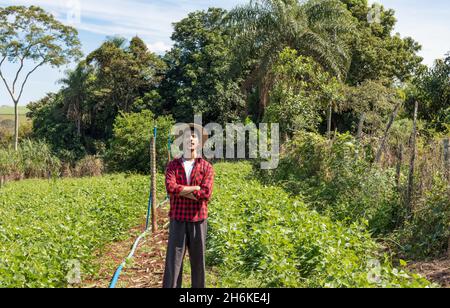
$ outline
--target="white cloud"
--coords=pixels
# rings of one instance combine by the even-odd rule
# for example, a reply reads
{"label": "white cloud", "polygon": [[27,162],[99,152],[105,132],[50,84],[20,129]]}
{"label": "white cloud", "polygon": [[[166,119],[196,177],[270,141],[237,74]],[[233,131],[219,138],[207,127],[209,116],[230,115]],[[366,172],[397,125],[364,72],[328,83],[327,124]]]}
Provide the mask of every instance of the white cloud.
{"label": "white cloud", "polygon": [[167,51],[171,49],[172,46],[165,43],[166,42],[159,41],[158,42],[147,44],[147,47],[153,52],[157,54],[163,54]]}
{"label": "white cloud", "polygon": [[[243,0],[222,1],[200,0],[193,1],[181,0],[174,1],[170,0],[160,1],[126,0],[128,1],[118,0],[13,0],[14,4],[19,5],[38,5],[53,13],[59,20],[69,23],[73,22],[74,9],[80,8],[80,23],[73,24],[77,29],[108,36],[119,35],[127,37],[137,35],[149,42],[158,42],[150,44],[160,49],[171,45],[170,37],[173,29],[172,23],[180,20],[186,16],[189,12],[200,9],[204,9],[210,6],[220,6],[230,7],[237,3],[247,1]],[[11,5],[12,0],[0,0],[0,4]]]}

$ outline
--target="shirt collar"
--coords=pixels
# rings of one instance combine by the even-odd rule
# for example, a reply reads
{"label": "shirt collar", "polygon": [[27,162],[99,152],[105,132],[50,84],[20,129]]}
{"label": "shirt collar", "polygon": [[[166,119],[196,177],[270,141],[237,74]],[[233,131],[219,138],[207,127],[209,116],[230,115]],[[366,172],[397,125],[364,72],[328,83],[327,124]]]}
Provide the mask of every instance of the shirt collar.
{"label": "shirt collar", "polygon": [[[181,164],[185,161],[184,158],[184,156],[181,156],[178,160]],[[202,157],[199,157],[195,159],[194,162],[197,163],[201,161],[202,159]]]}

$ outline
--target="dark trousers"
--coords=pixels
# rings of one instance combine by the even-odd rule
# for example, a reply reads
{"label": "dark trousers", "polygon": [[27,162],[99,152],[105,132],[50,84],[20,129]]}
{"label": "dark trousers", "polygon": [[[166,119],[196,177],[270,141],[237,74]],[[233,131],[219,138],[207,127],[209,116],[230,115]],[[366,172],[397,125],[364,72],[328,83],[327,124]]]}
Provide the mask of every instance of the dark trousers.
{"label": "dark trousers", "polygon": [[163,288],[182,288],[182,282],[183,261],[186,251],[186,246],[189,253],[191,268],[191,274],[192,288],[205,288],[205,256],[206,246],[207,220],[199,222],[183,222],[175,220],[170,220],[169,236],[164,275],[163,282]]}

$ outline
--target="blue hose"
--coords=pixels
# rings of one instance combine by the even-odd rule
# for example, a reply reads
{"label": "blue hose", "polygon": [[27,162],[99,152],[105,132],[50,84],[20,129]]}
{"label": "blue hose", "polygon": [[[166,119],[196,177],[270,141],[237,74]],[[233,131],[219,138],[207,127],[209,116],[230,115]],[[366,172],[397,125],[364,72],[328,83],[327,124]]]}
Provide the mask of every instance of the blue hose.
{"label": "blue hose", "polygon": [[[146,224],[145,230],[136,240],[133,245],[130,253],[127,257],[119,266],[115,272],[109,286],[111,289],[115,288],[120,276],[122,271],[125,266],[127,261],[133,258],[134,254],[136,251],[140,241],[146,236],[149,230],[149,223],[152,204],[152,200],[153,194],[152,196],[151,186],[150,188],[150,194],[148,202],[148,207],[147,211]],[[153,132],[154,139],[156,142],[157,132],[157,128],[155,125]],[[165,200],[158,205],[161,205],[168,201],[167,197],[166,200]]]}

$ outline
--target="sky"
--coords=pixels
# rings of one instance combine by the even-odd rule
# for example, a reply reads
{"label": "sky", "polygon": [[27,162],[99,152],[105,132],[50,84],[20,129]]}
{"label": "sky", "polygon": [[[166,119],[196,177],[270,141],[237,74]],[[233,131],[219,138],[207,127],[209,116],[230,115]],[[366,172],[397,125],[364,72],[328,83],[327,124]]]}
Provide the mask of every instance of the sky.
{"label": "sky", "polygon": [[[161,55],[172,46],[170,37],[173,29],[171,24],[187,16],[188,12],[215,7],[229,9],[237,5],[248,2],[248,0],[101,0],[0,0],[0,6],[19,5],[38,5],[50,12],[60,21],[73,26],[78,29],[83,51],[85,55],[98,48],[105,39],[109,36],[119,35],[128,38],[137,35],[143,39],[151,50]],[[398,21],[396,30],[402,37],[411,36],[422,45],[423,49],[420,54],[424,59],[424,64],[431,65],[435,59],[443,57],[450,49],[450,7],[447,0],[379,0],[378,3],[395,10]],[[24,105],[41,98],[47,93],[57,91],[61,86],[57,81],[64,77],[64,72],[75,65],[71,65],[57,69],[43,67],[34,73],[30,78],[19,105]],[[0,84],[0,105],[12,105],[11,100],[3,84]],[[16,68],[8,63],[4,66],[6,78],[11,79]]]}

